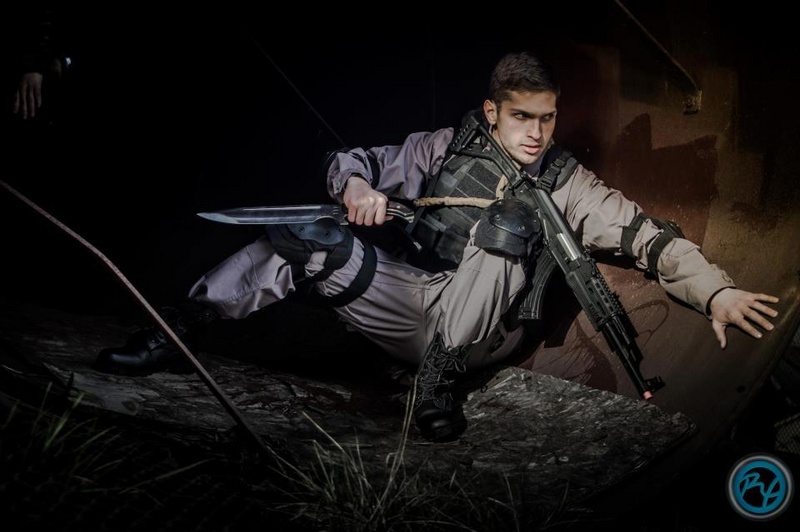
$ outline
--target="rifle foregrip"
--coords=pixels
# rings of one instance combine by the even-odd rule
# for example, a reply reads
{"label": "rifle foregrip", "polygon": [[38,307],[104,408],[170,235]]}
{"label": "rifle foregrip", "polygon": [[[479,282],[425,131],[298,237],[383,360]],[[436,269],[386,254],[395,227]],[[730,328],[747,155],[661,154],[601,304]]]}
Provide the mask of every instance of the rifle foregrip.
{"label": "rifle foregrip", "polygon": [[639,363],[643,357],[635,341],[638,334],[616,295],[611,291],[593,259],[585,252],[569,262],[564,261],[565,277],[567,282],[593,326],[598,332],[602,332],[612,350],[618,355],[625,369],[641,397],[646,400],[651,398],[654,391],[664,386],[661,378],[645,379],[639,369]]}

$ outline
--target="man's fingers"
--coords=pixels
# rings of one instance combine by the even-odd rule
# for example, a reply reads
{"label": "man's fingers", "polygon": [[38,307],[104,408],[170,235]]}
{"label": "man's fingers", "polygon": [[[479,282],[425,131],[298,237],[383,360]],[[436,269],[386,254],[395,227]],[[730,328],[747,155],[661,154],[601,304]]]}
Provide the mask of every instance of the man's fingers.
{"label": "man's fingers", "polygon": [[726,344],[726,325],[734,326],[751,336],[758,339],[762,338],[763,334],[760,328],[766,331],[773,331],[775,327],[768,318],[775,318],[780,313],[767,305],[779,302],[779,297],[761,293],[755,294],[734,289],[723,293],[720,299],[714,299],[717,303],[716,308],[712,308],[712,327],[723,349]]}
{"label": "man's fingers", "polygon": [[752,305],[752,308],[761,313],[769,316],[774,318],[778,315],[778,311],[761,303],[757,302]]}
{"label": "man's fingers", "polygon": [[23,112],[25,118],[34,118],[36,113],[37,105],[37,97],[35,91],[28,89],[25,94]]}
{"label": "man's fingers", "polygon": [[[373,212],[372,221],[375,225],[380,225],[384,223],[385,214],[385,210],[382,210],[377,204]],[[371,224],[366,224],[369,225]]]}
{"label": "man's fingers", "polygon": [[725,349],[727,341],[725,332],[726,326],[718,321],[714,320],[712,323],[712,328],[719,343],[721,348]]}
{"label": "man's fingers", "polygon": [[368,226],[372,225],[375,219],[375,214],[374,210],[367,207],[361,207],[354,210],[348,211],[348,220],[352,223],[359,225],[364,225]]}
{"label": "man's fingers", "polygon": [[360,207],[356,212],[355,219],[351,219],[350,221],[354,221],[357,225],[363,225],[370,226],[374,224],[379,225],[383,224],[386,220],[386,211],[384,206],[374,203],[369,205]]}
{"label": "man's fingers", "polygon": [[773,330],[774,326],[765,316],[775,317],[778,313],[773,309],[761,303],[755,302],[743,310],[741,318],[734,320],[734,323],[753,336],[760,338],[761,334],[752,326],[751,322],[756,324],[762,328],[769,331]]}
{"label": "man's fingers", "polygon": [[755,310],[751,310],[746,316],[753,322],[754,322],[764,329],[769,330],[774,330],[774,325],[767,320],[763,315]]}
{"label": "man's fingers", "polygon": [[727,323],[733,325],[750,335],[756,338],[760,338],[763,335],[752,325],[751,321],[756,323],[762,327],[767,328],[764,324],[771,326],[767,320],[756,311],[748,307],[746,307],[733,313],[724,321]]}
{"label": "man's fingers", "polygon": [[747,319],[743,318],[736,324],[739,328],[748,334],[756,338],[762,338],[762,333],[753,326]]}
{"label": "man's fingers", "polygon": [[374,207],[370,206],[359,210],[359,217],[357,221],[357,225],[363,225],[370,226],[373,224],[375,217],[375,211]]}
{"label": "man's fingers", "polygon": [[[384,195],[371,189],[366,181],[362,179],[352,179],[351,177],[345,190],[344,199],[348,214],[348,221],[357,225],[363,225],[370,226],[374,224],[379,225],[383,224],[387,220],[386,211],[387,200]],[[352,187],[349,183],[353,183]]]}
{"label": "man's fingers", "polygon": [[779,298],[775,296],[760,293],[755,295],[755,299],[759,301],[763,301],[771,303],[777,303],[779,302]]}

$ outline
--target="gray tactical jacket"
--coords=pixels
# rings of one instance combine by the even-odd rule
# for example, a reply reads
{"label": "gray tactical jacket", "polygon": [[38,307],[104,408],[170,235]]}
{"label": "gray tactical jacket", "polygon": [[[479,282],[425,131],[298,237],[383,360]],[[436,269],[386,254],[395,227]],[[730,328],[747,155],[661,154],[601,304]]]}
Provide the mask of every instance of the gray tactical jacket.
{"label": "gray tactical jacket", "polygon": [[[337,153],[333,159],[327,173],[327,185],[330,196],[341,203],[346,182],[353,174],[366,179],[373,188],[391,198],[413,200],[424,196],[430,181],[441,169],[449,154],[447,149],[454,135],[454,128],[445,128],[432,132],[411,133],[402,144],[374,147],[367,149],[357,148]],[[589,252],[602,250],[622,254],[621,244],[622,232],[642,210],[637,203],[628,199],[619,191],[607,186],[592,172],[579,163],[570,178],[552,193],[553,199],[580,240]],[[690,305],[708,317],[707,303],[716,292],[727,287],[735,287],[735,283],[725,272],[705,258],[698,245],[684,238],[674,238],[664,249],[657,260],[658,281],[670,295]],[[648,270],[648,248],[663,231],[647,220],[640,227],[633,241],[632,248],[637,268]],[[535,166],[525,169],[531,176],[538,176],[540,168]]]}

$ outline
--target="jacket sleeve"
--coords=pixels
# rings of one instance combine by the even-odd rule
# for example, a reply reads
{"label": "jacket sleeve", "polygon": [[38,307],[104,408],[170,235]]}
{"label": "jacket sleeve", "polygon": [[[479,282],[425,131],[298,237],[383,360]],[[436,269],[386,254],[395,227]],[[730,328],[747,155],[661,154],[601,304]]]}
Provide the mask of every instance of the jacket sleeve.
{"label": "jacket sleeve", "polygon": [[431,132],[411,133],[402,144],[369,148],[370,149],[357,148],[337,153],[327,171],[327,189],[332,198],[341,203],[347,180],[355,174],[367,180],[373,188],[391,198],[406,199],[415,199],[421,196],[425,190],[428,180],[440,170],[445,158],[447,147],[453,137],[453,128],[446,128]]}
{"label": "jacket sleeve", "polygon": [[[628,199],[619,191],[608,187],[590,171],[579,164],[574,174],[563,187],[553,193],[553,199],[563,210],[569,223],[589,251],[604,250],[622,255],[621,241],[623,231],[642,210],[638,204]],[[708,261],[697,244],[683,238],[674,238],[664,248],[658,259],[657,270],[659,283],[670,295],[690,305],[708,317],[709,313],[708,304],[712,296],[724,288],[737,286],[726,272]],[[638,269],[648,270],[648,251],[656,239],[663,231],[649,220],[644,221],[636,234],[632,246],[633,258]]]}

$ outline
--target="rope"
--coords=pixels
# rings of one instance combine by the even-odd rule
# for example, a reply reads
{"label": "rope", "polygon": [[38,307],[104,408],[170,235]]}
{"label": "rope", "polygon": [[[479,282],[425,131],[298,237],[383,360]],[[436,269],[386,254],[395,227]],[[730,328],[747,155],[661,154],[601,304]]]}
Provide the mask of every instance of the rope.
{"label": "rope", "polygon": [[501,176],[495,191],[495,199],[469,197],[424,197],[413,200],[413,205],[416,207],[441,206],[469,206],[481,208],[486,208],[497,199],[502,199],[509,182],[505,176]]}

